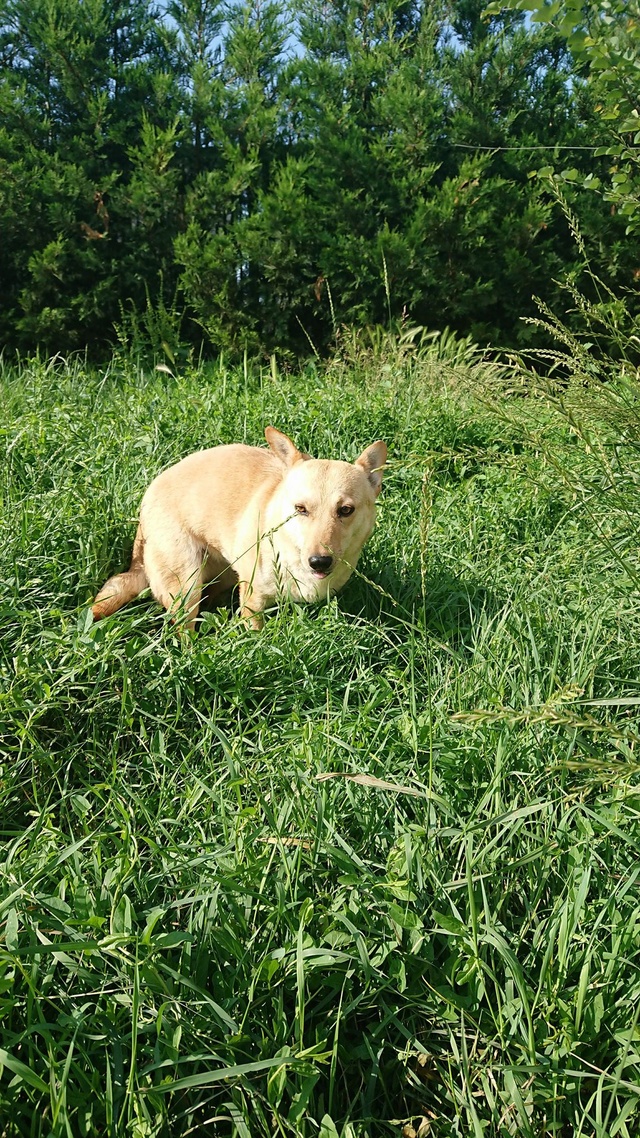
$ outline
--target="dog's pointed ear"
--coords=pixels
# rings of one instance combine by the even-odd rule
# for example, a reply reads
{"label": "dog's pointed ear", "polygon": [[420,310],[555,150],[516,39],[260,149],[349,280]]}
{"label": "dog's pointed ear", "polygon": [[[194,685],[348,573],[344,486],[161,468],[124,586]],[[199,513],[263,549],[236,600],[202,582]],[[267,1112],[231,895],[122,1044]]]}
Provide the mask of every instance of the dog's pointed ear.
{"label": "dog's pointed ear", "polygon": [[380,492],[382,480],[382,474],[387,458],[387,447],[385,442],[379,440],[370,445],[359,457],[353,465],[360,468],[365,473],[377,496]]}
{"label": "dog's pointed ear", "polygon": [[271,426],[265,427],[265,436],[270,448],[274,453],[284,464],[288,468],[292,467],[296,462],[303,460],[304,456],[299,451],[291,439],[287,436]]}

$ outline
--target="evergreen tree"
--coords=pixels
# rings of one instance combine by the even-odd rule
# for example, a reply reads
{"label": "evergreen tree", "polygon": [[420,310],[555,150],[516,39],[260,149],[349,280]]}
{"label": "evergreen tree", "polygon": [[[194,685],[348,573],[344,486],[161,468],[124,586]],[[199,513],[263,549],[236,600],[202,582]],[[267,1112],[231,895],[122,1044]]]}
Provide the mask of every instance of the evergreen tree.
{"label": "evergreen tree", "polygon": [[223,137],[221,124],[225,113],[224,81],[222,76],[223,58],[222,31],[226,15],[220,0],[170,0],[167,13],[176,30],[175,51],[173,68],[180,91],[180,120],[182,125],[180,155],[180,164],[187,187],[202,172],[214,167],[219,157],[218,151]]}
{"label": "evergreen tree", "polygon": [[256,196],[245,199],[245,212],[223,233],[208,237],[198,228],[181,250],[187,268],[182,278],[188,298],[208,314],[217,294],[218,336],[226,319],[265,347],[321,348],[332,335],[332,322],[377,323],[405,312],[430,327],[448,324],[486,340],[512,341],[527,333],[518,317],[533,311],[532,292],[550,297],[565,260],[576,256],[564,225],[556,220],[543,187],[529,178],[531,151],[520,147],[584,141],[587,128],[579,100],[569,87],[565,53],[553,36],[528,30],[514,14],[483,23],[481,2],[466,0],[444,6],[350,0],[328,7],[317,0],[300,0],[296,7],[300,51],[281,75],[280,133],[286,144]]}
{"label": "evergreen tree", "polygon": [[282,147],[279,125],[279,98],[278,81],[287,33],[282,6],[270,0],[249,0],[231,9],[225,36],[221,76],[224,104],[211,107],[207,121],[213,138],[217,141],[216,159],[193,180],[186,198],[184,231],[175,244],[176,259],[182,270],[180,280],[187,300],[206,335],[216,346],[256,349],[264,343],[264,299],[260,274],[248,254],[247,231],[271,178],[272,167]]}
{"label": "evergreen tree", "polygon": [[[595,161],[579,148],[599,141],[586,84],[574,73],[563,37],[551,27],[533,27],[505,6],[487,18],[481,0],[290,0],[239,0],[229,8],[220,0],[168,0],[165,9],[150,0],[31,0],[0,0],[0,337],[5,344],[61,350],[90,344],[103,351],[122,312],[181,294],[193,334],[217,347],[302,353],[327,346],[337,324],[385,323],[403,316],[431,328],[447,325],[494,343],[522,342],[529,332],[518,318],[533,311],[533,292],[554,303],[562,275],[578,270],[577,248],[544,180],[533,176],[543,146],[556,162],[567,155],[566,185],[576,199]],[[603,210],[598,198],[584,194],[580,210],[585,236],[597,245],[596,266],[609,281],[629,277],[632,254],[618,218]],[[617,0],[612,0],[620,34],[631,35]],[[616,172],[619,198],[630,160]]]}
{"label": "evergreen tree", "polygon": [[[232,306],[217,305],[221,320],[236,320],[241,306],[241,334],[266,348],[285,347],[308,352],[310,340],[321,348],[331,333],[327,286],[330,281],[340,319],[369,319],[376,316],[385,297],[385,248],[391,252],[397,241],[388,220],[402,215],[418,186],[426,185],[435,172],[442,104],[429,63],[435,47],[435,24],[421,26],[414,6],[394,0],[387,4],[352,3],[332,6],[330,16],[316,4],[298,8],[298,51],[281,73],[274,88],[272,143],[267,151],[253,149],[255,169],[263,174],[262,184],[246,193],[243,213],[227,232],[233,243],[219,235],[204,240],[201,228],[180,246],[187,269],[182,278],[188,297],[205,310],[217,294]],[[227,270],[226,294],[223,289],[224,274],[210,287],[223,262]],[[398,258],[410,259],[412,253],[398,249]]]}
{"label": "evergreen tree", "polygon": [[553,147],[578,147],[570,151],[572,159],[581,160],[582,146],[592,141],[592,115],[580,85],[571,82],[570,61],[561,40],[549,30],[527,27],[521,14],[501,10],[488,19],[483,0],[450,0],[442,56],[443,81],[448,93],[447,136],[450,148],[445,169],[450,174],[442,188],[443,218],[441,270],[446,280],[453,324],[482,340],[525,343],[532,332],[519,318],[536,313],[534,294],[550,302],[556,294],[556,282],[578,256],[565,220],[553,206],[545,187],[530,176],[538,154],[553,153]]}
{"label": "evergreen tree", "polygon": [[6,342],[66,349],[109,336],[121,299],[145,297],[145,287],[159,268],[171,272],[172,242],[166,227],[167,212],[175,207],[175,181],[169,167],[175,138],[173,80],[161,63],[168,62],[167,33],[155,9],[144,0],[125,3],[120,0],[35,0],[27,6],[18,0],[0,0],[0,217],[7,239],[2,244],[0,272],[2,310],[0,333]]}

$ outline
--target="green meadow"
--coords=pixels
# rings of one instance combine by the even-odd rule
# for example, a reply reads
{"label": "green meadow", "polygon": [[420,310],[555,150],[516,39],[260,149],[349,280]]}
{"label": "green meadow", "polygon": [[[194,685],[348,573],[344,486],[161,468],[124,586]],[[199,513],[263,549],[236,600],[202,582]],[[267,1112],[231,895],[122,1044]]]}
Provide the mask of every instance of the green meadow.
{"label": "green meadow", "polygon": [[[638,709],[640,705],[640,405],[638,383],[614,371],[606,385],[580,374],[545,388],[443,337],[418,351],[389,339],[286,374],[277,363],[146,369],[123,355],[102,371],[58,360],[3,367],[0,390],[0,765],[0,1135],[5,1136],[324,1138],[487,1136],[631,1138],[640,1132],[640,821]],[[375,531],[343,596],[322,608],[280,606],[256,635],[227,608],[207,610],[196,638],[184,639],[149,595],[94,626],[87,605],[107,576],[127,565],[141,494],[157,471],[195,449],[238,440],[261,446],[265,424],[277,426],[315,456],[352,459],[379,437],[391,451]]]}

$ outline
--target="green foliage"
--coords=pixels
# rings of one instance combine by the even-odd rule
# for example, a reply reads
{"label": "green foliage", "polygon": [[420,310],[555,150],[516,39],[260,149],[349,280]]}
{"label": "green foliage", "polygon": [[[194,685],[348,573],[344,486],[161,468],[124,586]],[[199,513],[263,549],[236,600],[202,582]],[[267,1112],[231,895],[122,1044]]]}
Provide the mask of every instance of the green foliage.
{"label": "green foliage", "polygon": [[3,61],[0,82],[0,211],[7,240],[2,243],[0,274],[2,294],[2,339],[11,344],[70,348],[109,338],[120,300],[142,301],[147,281],[165,267],[170,270],[176,187],[171,161],[177,135],[169,74],[169,35],[158,20],[158,10],[145,0],[124,4],[101,0],[79,5],[71,0],[39,0],[29,5],[4,0],[0,8],[0,51]]}
{"label": "green foliage", "polygon": [[[637,0],[608,0],[586,3],[581,0],[517,0],[507,0],[509,7],[532,12],[534,21],[552,24],[566,41],[577,62],[586,75],[594,97],[596,108],[614,141],[609,141],[600,152],[613,160],[608,170],[609,178],[603,194],[605,200],[613,203],[627,222],[627,233],[637,234],[640,230],[640,8]],[[592,172],[585,184],[590,188],[600,189],[600,179]],[[575,181],[579,172],[573,169],[562,171],[566,180]],[[497,10],[500,5],[491,5],[489,11]]]}
{"label": "green foliage", "polygon": [[[577,1133],[630,1138],[638,1132],[638,665],[638,378],[610,365],[608,385],[593,382],[578,359],[571,384],[533,392],[467,342],[406,327],[400,340],[378,330],[364,342],[341,333],[336,358],[290,375],[254,364],[144,373],[130,361],[94,373],[76,364],[34,362],[2,373],[0,731],[2,858],[0,865],[0,1113],[7,1136],[228,1134],[301,1138],[409,1133],[530,1135]],[[392,451],[376,529],[356,575],[339,601],[318,610],[285,605],[256,636],[224,609],[207,613],[199,637],[187,645],[148,596],[94,627],[86,603],[105,576],[127,562],[138,498],[157,469],[197,447],[238,440],[259,444],[270,421],[315,454],[353,458],[374,437],[386,437]]]}
{"label": "green foliage", "polygon": [[[370,4],[352,0],[328,8],[317,0],[220,3],[209,0],[134,1],[96,0],[80,5],[70,0],[0,1],[0,342],[12,348],[104,352],[123,310],[143,316],[151,302],[166,310],[179,290],[189,344],[207,349],[297,355],[327,351],[338,326],[387,324],[406,316],[425,327],[450,326],[485,343],[523,344],[536,332],[520,318],[534,314],[533,294],[554,305],[562,295],[558,285],[580,260],[560,211],[552,209],[546,183],[530,176],[541,146],[554,163],[560,154],[598,273],[615,289],[634,287],[635,253],[624,241],[624,223],[590,192],[606,174],[606,163],[579,148],[607,142],[560,33],[505,10],[486,20],[480,0]],[[622,157],[615,175],[620,197],[627,160]]]}
{"label": "green foliage", "polygon": [[[297,6],[302,53],[282,72],[281,87],[285,130],[295,133],[284,160],[273,163],[270,180],[230,233],[215,223],[213,183],[189,200],[193,221],[178,245],[185,292],[214,339],[227,345],[307,348],[307,341],[322,349],[338,324],[381,323],[406,311],[421,324],[448,323],[481,339],[506,341],[528,335],[518,318],[533,311],[532,293],[557,296],[551,277],[560,277],[576,254],[561,218],[552,212],[546,189],[529,178],[530,153],[473,155],[474,147],[502,148],[515,141],[548,146],[550,126],[555,142],[566,145],[586,137],[567,80],[558,39],[545,32],[531,34],[515,17],[488,30],[480,19],[481,6],[467,4],[454,28],[459,38],[450,46],[445,13],[394,3],[364,9],[358,3],[335,8],[328,23],[325,6],[307,3]],[[250,171],[237,188],[249,184]]]}

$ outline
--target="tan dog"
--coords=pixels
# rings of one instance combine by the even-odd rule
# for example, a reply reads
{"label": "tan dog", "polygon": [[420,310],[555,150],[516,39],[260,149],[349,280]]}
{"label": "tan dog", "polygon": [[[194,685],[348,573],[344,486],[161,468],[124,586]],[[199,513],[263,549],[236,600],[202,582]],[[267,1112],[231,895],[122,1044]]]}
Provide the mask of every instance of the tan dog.
{"label": "tan dog", "polygon": [[204,584],[210,583],[213,596],[239,582],[241,615],[256,629],[262,626],[262,612],[284,594],[303,603],[325,599],[339,590],[349,578],[375,522],[375,500],[380,490],[387,448],[383,441],[373,442],[353,464],[341,461],[316,460],[299,452],[290,438],[269,426],[264,432],[271,450],[236,444],[195,452],[159,475],[150,485],[141,502],[140,517],[129,571],[110,578],[96,597],[92,610],[95,620],[110,615],[149,586],[154,596],[170,612],[185,604],[189,629],[194,629]]}

